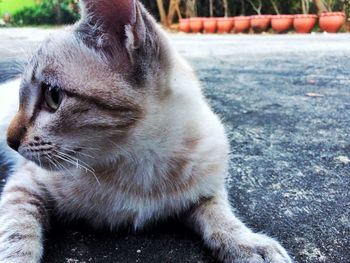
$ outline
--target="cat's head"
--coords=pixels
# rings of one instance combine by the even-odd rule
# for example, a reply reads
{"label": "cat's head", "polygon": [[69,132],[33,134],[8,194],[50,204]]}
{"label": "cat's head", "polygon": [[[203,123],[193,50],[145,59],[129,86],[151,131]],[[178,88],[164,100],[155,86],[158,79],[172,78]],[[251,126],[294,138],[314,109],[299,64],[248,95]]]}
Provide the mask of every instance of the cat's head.
{"label": "cat's head", "polygon": [[82,19],[72,27],[56,33],[44,42],[29,64],[23,75],[20,91],[20,107],[8,130],[8,144],[26,158],[48,169],[71,168],[76,165],[94,166],[128,140],[134,130],[147,115],[147,106],[150,102],[150,97],[155,98],[161,93],[160,88],[165,80],[167,61],[167,42],[153,19],[137,1],[133,0],[81,0]]}

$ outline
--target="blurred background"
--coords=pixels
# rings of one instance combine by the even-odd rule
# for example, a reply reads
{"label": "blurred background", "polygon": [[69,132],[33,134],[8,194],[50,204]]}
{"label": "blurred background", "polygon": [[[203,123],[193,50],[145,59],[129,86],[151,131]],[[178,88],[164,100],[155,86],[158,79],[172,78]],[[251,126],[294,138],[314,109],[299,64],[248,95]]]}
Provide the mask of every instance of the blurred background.
{"label": "blurred background", "polygon": [[[181,18],[200,17],[229,17],[259,15],[270,15],[281,14],[285,15],[306,14],[319,14],[327,12],[343,12],[348,19],[350,12],[350,0],[141,0],[150,12],[165,26],[175,30],[179,29],[178,24]],[[2,17],[0,24],[4,26],[52,25],[69,24],[74,23],[79,17],[78,0],[0,0],[0,17]],[[345,19],[342,31],[349,31],[349,20]],[[314,30],[318,30],[317,25]]]}
{"label": "blurred background", "polygon": [[[228,190],[236,212],[254,231],[261,231],[280,240],[297,263],[348,263],[350,258],[350,77],[350,20],[350,0],[141,0],[146,7],[169,32],[169,36],[174,46],[193,66],[203,86],[203,91],[211,106],[224,122],[231,146],[230,167],[228,181]],[[136,235],[128,233],[97,232],[84,225],[61,225],[58,221],[47,238],[44,262],[49,263],[85,262],[106,263],[152,263],[156,262],[177,263],[213,263],[217,262],[195,234],[175,222],[158,226],[150,231]],[[19,77],[33,52],[47,36],[60,30],[61,25],[74,23],[79,17],[78,0],[0,0],[0,93],[11,88],[8,81]],[[0,150],[0,192],[11,170],[6,157]]]}

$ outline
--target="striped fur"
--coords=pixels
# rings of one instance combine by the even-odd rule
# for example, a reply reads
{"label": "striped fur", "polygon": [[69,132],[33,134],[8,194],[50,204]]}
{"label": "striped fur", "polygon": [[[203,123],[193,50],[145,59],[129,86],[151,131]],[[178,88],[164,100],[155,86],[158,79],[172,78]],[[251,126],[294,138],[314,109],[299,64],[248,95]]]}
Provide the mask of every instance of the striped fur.
{"label": "striped fur", "polygon": [[47,192],[41,185],[37,184],[31,179],[35,174],[36,170],[23,165],[20,172],[13,174],[7,183],[3,191],[0,203],[0,262],[18,263],[29,262],[39,262],[43,252],[42,244],[44,231],[49,228],[48,199]]}
{"label": "striped fur", "polygon": [[[254,234],[235,217],[230,208],[225,187],[229,146],[223,126],[204,98],[194,72],[172,47],[165,34],[140,4],[131,0],[82,0],[83,19],[75,25],[52,36],[42,44],[24,73],[20,86],[20,108],[8,129],[8,141],[25,159],[6,183],[0,202],[0,262],[29,262],[38,263],[43,253],[43,234],[49,227],[49,215],[53,213],[67,220],[82,218],[89,220],[94,227],[107,226],[114,228],[132,224],[136,230],[149,222],[172,216],[178,216],[185,221],[203,237],[204,241],[223,262],[261,262],[286,263],[291,261],[284,249],[275,241],[263,235]],[[43,89],[49,84],[63,91],[62,103],[56,111],[48,111]]]}

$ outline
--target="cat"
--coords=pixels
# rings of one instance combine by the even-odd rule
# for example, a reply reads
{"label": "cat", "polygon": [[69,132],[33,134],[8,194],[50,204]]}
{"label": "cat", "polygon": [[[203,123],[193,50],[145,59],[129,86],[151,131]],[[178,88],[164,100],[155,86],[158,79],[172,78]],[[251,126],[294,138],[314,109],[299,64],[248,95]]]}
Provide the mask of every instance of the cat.
{"label": "cat", "polygon": [[203,95],[195,73],[173,48],[165,33],[139,2],[134,0],[81,0],[82,18],[77,24],[54,34],[44,41],[27,66],[20,82],[11,83],[20,86],[19,97],[19,108],[7,131],[7,144],[24,157],[7,181],[2,193],[0,203],[0,262],[15,263],[39,263],[43,254],[43,235],[50,228],[49,216],[53,214],[71,220],[84,218],[96,227],[107,227],[115,228],[130,225],[136,230],[151,222],[169,217],[177,217],[200,235],[204,242],[221,262],[261,262],[284,263],[292,261],[285,249],[275,240],[265,235],[254,233],[241,222],[233,213],[229,203],[225,182],[229,150],[229,144],[222,123],[210,108]]}

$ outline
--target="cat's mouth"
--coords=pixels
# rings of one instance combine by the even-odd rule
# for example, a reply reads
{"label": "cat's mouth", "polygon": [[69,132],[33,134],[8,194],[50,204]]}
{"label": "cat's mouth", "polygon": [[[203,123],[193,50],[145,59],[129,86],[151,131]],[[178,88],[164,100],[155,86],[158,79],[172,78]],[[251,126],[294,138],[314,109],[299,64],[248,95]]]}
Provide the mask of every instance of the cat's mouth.
{"label": "cat's mouth", "polygon": [[70,166],[63,164],[66,158],[68,160],[67,154],[62,151],[55,150],[56,147],[52,146],[48,147],[38,147],[38,145],[28,144],[28,146],[21,146],[18,151],[24,158],[35,163],[40,167],[47,170],[60,170],[64,168],[68,169]]}
{"label": "cat's mouth", "polygon": [[59,163],[54,157],[54,152],[53,147],[47,148],[36,148],[30,145],[26,146],[23,146],[19,147],[18,152],[26,159],[33,162],[40,167],[47,170],[53,170],[51,171],[59,170]]}

